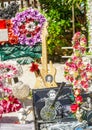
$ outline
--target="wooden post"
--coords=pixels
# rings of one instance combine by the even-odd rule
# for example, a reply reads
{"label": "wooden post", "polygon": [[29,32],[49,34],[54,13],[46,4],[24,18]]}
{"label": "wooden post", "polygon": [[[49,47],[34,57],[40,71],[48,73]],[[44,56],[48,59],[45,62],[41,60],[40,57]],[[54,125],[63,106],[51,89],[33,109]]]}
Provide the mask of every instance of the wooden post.
{"label": "wooden post", "polygon": [[75,32],[75,20],[74,7],[74,2],[72,5],[72,22],[73,32],[73,36]]}
{"label": "wooden post", "polygon": [[10,4],[10,0],[8,0],[8,4]]}
{"label": "wooden post", "polygon": [[27,0],[27,7],[30,7],[30,2],[31,1]]}
{"label": "wooden post", "polygon": [[23,8],[23,0],[21,0],[21,8]]}
{"label": "wooden post", "polygon": [[4,7],[4,3],[3,0],[1,0],[1,7]]}

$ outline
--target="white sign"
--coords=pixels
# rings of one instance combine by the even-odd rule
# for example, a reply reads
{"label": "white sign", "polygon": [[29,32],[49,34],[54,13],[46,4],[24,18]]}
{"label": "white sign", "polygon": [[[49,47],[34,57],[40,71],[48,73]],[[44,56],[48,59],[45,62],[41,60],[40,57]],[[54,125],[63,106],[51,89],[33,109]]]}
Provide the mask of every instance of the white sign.
{"label": "white sign", "polygon": [[4,41],[8,41],[8,30],[6,29],[0,29],[0,42]]}

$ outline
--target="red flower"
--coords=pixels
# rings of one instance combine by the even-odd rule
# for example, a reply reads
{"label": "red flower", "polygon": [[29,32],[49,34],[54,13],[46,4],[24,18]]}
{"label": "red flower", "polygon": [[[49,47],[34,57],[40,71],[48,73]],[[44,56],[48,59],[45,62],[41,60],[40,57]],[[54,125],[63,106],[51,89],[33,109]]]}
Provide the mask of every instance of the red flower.
{"label": "red flower", "polygon": [[13,45],[18,43],[18,37],[12,34],[13,35],[9,35],[9,42],[12,46]]}
{"label": "red flower", "polygon": [[82,96],[77,96],[75,99],[76,103],[78,104],[82,103],[83,100]]}
{"label": "red flower", "polygon": [[72,112],[75,113],[79,107],[78,104],[72,104],[70,107]]}
{"label": "red flower", "polygon": [[2,20],[4,19],[0,20],[0,29],[5,29],[6,27],[6,20]]}
{"label": "red flower", "polygon": [[9,29],[13,28],[13,24],[12,24],[11,20],[7,20],[6,23],[8,29]]}
{"label": "red flower", "polygon": [[38,66],[39,65],[33,62],[31,68],[30,66],[30,71],[33,72],[38,71],[39,70]]}

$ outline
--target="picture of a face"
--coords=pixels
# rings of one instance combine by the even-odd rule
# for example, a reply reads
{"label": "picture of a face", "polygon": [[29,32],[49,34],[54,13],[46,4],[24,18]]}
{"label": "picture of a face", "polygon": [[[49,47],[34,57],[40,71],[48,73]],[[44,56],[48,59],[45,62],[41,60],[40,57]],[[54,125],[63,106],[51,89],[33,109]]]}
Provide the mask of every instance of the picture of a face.
{"label": "picture of a face", "polygon": [[49,99],[54,100],[56,96],[56,91],[54,90],[50,90],[48,94],[49,98]]}
{"label": "picture of a face", "polygon": [[48,82],[50,83],[54,80],[53,79],[52,75],[47,75],[45,78],[46,82]]}

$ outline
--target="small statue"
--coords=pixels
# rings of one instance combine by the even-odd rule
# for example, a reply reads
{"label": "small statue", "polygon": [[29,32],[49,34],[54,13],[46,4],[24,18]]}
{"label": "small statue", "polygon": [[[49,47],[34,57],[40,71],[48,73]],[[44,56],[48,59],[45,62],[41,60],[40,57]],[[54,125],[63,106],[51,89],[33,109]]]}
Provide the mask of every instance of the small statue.
{"label": "small statue", "polygon": [[91,111],[92,109],[92,102],[90,97],[87,97],[87,101],[85,102],[81,105],[81,109],[82,109],[86,111]]}

